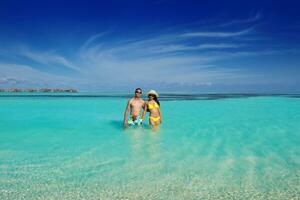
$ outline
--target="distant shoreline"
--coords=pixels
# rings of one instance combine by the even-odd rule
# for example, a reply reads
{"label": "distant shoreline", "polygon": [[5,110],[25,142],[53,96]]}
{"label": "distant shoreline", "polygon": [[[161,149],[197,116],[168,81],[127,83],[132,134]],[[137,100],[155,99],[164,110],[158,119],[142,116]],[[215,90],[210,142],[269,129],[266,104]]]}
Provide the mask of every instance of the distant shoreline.
{"label": "distant shoreline", "polygon": [[[276,97],[287,98],[300,99],[300,94],[243,94],[188,94],[172,94],[160,93],[159,101],[169,101],[192,100],[211,100],[234,99],[240,99],[258,97]],[[22,97],[23,98],[61,98],[105,98],[112,99],[110,98],[117,99],[127,99],[132,97],[132,94],[126,93],[128,94],[114,94],[92,93],[84,93],[80,92],[76,93],[66,92],[35,92],[37,93],[31,92],[11,92],[7,93],[3,92],[2,94],[0,91],[0,98]]]}
{"label": "distant shoreline", "polygon": [[13,92],[11,93],[20,92],[53,92],[57,93],[58,92],[62,92],[75,93],[80,92],[76,89],[71,89],[55,88],[45,88],[35,89],[29,88],[25,89],[15,88],[10,88],[6,89],[0,89],[0,92]]}

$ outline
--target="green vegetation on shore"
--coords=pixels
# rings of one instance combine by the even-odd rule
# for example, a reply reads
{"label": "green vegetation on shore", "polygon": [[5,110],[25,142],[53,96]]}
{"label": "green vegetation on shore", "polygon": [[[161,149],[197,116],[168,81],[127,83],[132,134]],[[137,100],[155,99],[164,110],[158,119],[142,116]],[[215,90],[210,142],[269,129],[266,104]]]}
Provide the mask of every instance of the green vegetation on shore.
{"label": "green vegetation on shore", "polygon": [[29,88],[25,89],[15,88],[11,88],[7,89],[0,89],[0,92],[65,92],[76,93],[79,91],[76,89],[70,89],[54,88],[45,88],[35,89]]}

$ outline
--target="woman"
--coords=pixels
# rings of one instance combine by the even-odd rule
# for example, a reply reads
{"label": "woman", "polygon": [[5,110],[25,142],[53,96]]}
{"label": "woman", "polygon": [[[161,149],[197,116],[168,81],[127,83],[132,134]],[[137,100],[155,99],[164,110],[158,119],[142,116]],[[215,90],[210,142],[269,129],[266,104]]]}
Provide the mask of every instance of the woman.
{"label": "woman", "polygon": [[154,90],[150,90],[147,95],[148,95],[149,100],[145,103],[145,107],[144,112],[142,116],[142,118],[143,120],[147,110],[148,111],[150,112],[149,120],[149,124],[152,126],[157,126],[162,123],[162,117],[160,109],[160,104],[157,98],[158,98],[158,95],[156,91]]}

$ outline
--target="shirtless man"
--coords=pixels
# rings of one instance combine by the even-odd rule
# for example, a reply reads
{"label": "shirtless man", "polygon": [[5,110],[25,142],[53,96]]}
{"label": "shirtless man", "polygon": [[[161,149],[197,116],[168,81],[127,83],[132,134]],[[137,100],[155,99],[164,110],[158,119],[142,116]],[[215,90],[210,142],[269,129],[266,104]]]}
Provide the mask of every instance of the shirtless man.
{"label": "shirtless man", "polygon": [[[142,90],[141,88],[136,88],[135,92],[135,96],[128,101],[125,111],[124,118],[124,126],[127,127],[129,123],[130,124],[140,124],[142,123],[142,119],[140,118],[141,114],[141,109],[143,108],[144,110],[145,102],[142,98],[141,100]],[[127,124],[127,118],[129,110],[130,110],[131,121],[130,119],[128,122]]]}

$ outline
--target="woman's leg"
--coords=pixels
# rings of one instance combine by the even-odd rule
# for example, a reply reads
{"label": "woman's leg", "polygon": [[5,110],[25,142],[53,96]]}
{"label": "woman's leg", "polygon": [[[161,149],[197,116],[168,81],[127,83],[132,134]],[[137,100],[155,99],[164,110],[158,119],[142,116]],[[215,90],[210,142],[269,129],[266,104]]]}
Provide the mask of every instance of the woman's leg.
{"label": "woman's leg", "polygon": [[160,125],[160,120],[158,119],[157,121],[157,118],[154,118],[154,120],[151,116],[149,119],[149,123],[151,126],[152,130],[156,132],[157,130],[158,132],[159,123]]}
{"label": "woman's leg", "polygon": [[156,124],[153,119],[149,118],[149,123],[151,126],[155,126]]}

